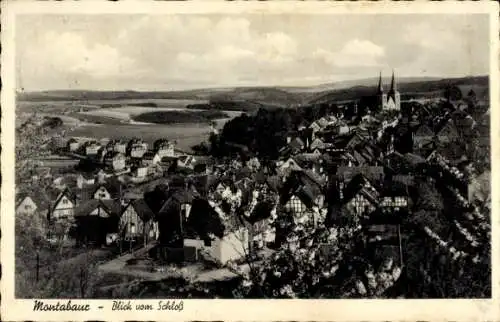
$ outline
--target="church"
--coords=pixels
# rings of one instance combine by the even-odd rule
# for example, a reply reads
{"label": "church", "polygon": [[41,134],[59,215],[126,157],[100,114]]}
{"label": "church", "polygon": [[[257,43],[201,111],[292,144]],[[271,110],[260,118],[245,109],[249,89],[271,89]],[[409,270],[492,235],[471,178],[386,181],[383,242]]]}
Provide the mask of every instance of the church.
{"label": "church", "polygon": [[387,93],[384,92],[382,80],[382,75],[380,72],[379,80],[377,96],[377,103],[379,107],[383,110],[390,111],[388,110],[399,111],[400,109],[400,94],[397,90],[397,86],[396,85],[394,72],[392,72],[391,87]]}

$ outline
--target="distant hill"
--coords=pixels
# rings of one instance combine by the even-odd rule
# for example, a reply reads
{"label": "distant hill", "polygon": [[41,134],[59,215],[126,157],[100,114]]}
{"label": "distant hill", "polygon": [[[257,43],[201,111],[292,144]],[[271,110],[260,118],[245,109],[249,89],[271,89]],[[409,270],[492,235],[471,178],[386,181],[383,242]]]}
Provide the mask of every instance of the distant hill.
{"label": "distant hill", "polygon": [[[303,93],[307,92],[312,93],[317,93],[326,91],[337,90],[360,86],[364,86],[369,87],[374,86],[378,84],[378,77],[374,77],[372,78],[360,79],[341,81],[321,84],[319,85],[299,87],[278,87],[281,89],[290,92],[299,92]],[[407,83],[429,81],[438,80],[442,78],[434,77],[405,77],[397,79],[399,83]],[[390,82],[390,77],[383,78],[383,83],[388,85]]]}
{"label": "distant hill", "polygon": [[[50,91],[18,93],[18,100],[23,101],[39,102],[60,101],[79,101],[141,99],[147,100],[162,99],[193,99],[208,100],[212,102],[236,102],[241,105],[246,103],[253,107],[288,107],[300,104],[315,104],[329,102],[351,100],[364,96],[371,95],[375,92],[378,80],[377,78],[367,78],[369,79],[354,80],[302,87],[240,87],[212,88],[177,91],[88,91],[84,90]],[[488,95],[488,76],[483,76],[448,79],[444,79],[415,77],[398,79],[398,88],[404,98],[409,97],[419,97],[429,95],[440,95],[446,86],[450,85],[465,86],[474,86],[476,93],[480,96]],[[387,77],[384,82],[387,89],[390,81]]]}
{"label": "distant hill", "polygon": [[[460,88],[474,89],[478,98],[487,99],[489,94],[489,80],[488,76],[475,76],[470,77],[443,79],[421,80],[416,81],[411,79],[399,79],[397,83],[398,89],[403,100],[412,98],[433,97],[442,97],[445,88],[449,86],[456,86]],[[308,102],[310,104],[316,104],[340,101],[346,101],[358,99],[362,97],[375,95],[377,88],[377,82],[375,78],[370,86],[356,86],[345,88],[322,91],[313,95]],[[384,88],[388,91],[388,81],[384,81]]]}

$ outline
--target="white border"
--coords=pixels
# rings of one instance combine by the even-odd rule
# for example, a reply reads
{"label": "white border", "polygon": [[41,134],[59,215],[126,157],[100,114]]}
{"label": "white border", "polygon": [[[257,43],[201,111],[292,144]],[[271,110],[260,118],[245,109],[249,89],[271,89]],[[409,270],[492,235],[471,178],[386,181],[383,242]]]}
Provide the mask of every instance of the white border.
{"label": "white border", "polygon": [[[1,284],[1,317],[6,321],[21,320],[176,320],[316,320],[446,320],[467,321],[500,320],[499,289],[500,274],[498,268],[499,258],[498,171],[496,163],[492,161],[492,217],[493,300],[267,300],[185,300],[183,312],[158,311],[144,312],[112,312],[110,301],[94,300],[85,301],[93,306],[104,305],[105,309],[83,313],[75,312],[32,312],[32,300],[16,300],[13,293],[14,279],[14,155],[15,93],[15,71],[14,56],[15,36],[14,23],[16,14],[68,13],[81,14],[101,14],[105,13],[122,14],[162,14],[169,13],[182,14],[211,13],[236,14],[241,13],[274,14],[296,13],[309,14],[330,14],[417,13],[421,14],[444,13],[486,13],[490,14],[490,45],[490,93],[492,125],[492,160],[497,160],[500,154],[498,119],[499,90],[498,85],[499,36],[498,5],[494,2],[348,2],[213,2],[209,1],[181,2],[146,2],[142,1],[106,2],[96,1],[68,2],[2,1],[1,6],[2,81],[1,160],[2,179],[1,192],[1,225],[2,229],[1,248],[2,277]],[[136,300],[135,303],[145,302],[150,303],[156,300]]]}

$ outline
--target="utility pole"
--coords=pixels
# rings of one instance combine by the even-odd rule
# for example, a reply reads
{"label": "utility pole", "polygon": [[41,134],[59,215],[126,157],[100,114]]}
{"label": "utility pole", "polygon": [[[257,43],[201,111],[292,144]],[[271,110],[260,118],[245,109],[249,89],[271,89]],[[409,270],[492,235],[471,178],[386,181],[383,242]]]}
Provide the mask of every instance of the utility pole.
{"label": "utility pole", "polygon": [[39,280],[40,261],[39,256],[39,251],[37,248],[36,255],[36,282],[40,281]]}
{"label": "utility pole", "polygon": [[398,224],[398,236],[399,244],[400,260],[400,264],[402,268],[404,263],[403,260],[402,245],[402,241],[400,228],[400,224]]}

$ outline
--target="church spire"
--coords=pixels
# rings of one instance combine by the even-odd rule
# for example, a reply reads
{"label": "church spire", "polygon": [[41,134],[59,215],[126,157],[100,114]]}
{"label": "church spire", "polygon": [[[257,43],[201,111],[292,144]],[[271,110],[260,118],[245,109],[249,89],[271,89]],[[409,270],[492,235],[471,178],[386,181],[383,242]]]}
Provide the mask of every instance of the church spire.
{"label": "church spire", "polygon": [[382,75],[381,72],[380,70],[379,77],[378,92],[381,93],[383,92]]}
{"label": "church spire", "polygon": [[396,90],[396,85],[394,73],[394,69],[392,73],[391,86],[390,91],[392,92],[396,92],[397,88]]}

